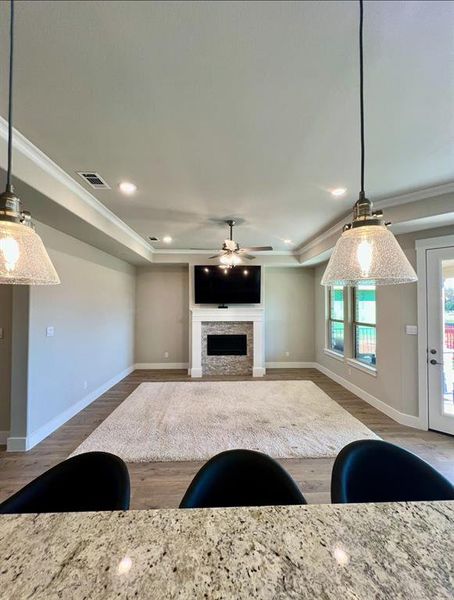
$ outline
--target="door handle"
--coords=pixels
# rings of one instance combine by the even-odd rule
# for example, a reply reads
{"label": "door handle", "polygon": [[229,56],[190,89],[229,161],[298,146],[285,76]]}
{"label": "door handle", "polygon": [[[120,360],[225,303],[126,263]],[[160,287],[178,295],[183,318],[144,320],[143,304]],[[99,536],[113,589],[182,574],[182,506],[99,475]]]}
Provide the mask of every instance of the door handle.
{"label": "door handle", "polygon": [[443,363],[439,362],[438,363],[435,359],[431,359],[430,362],[430,364],[435,365],[441,365],[442,367]]}

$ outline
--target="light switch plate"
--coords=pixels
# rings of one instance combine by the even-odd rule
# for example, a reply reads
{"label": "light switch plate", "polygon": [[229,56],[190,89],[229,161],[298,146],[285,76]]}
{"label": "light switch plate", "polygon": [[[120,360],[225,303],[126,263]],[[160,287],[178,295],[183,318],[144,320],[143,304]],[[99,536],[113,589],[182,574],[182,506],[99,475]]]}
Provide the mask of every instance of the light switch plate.
{"label": "light switch plate", "polygon": [[1,326],[0,328],[0,340],[3,340],[4,338],[4,330]]}
{"label": "light switch plate", "polygon": [[406,334],[409,335],[417,335],[418,333],[418,327],[415,325],[406,325],[405,328]]}
{"label": "light switch plate", "polygon": [[46,336],[49,337],[53,337],[55,332],[55,330],[53,326],[48,326],[46,329]]}

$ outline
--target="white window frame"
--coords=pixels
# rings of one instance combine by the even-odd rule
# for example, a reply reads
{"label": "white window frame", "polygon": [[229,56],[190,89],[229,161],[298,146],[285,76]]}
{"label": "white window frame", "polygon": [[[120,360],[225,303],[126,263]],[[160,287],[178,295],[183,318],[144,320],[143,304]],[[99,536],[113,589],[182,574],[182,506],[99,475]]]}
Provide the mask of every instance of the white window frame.
{"label": "white window frame", "polygon": [[[327,355],[343,362],[345,358],[345,342],[347,330],[347,325],[345,317],[345,312],[347,300],[347,295],[345,286],[342,290],[343,292],[343,302],[344,310],[343,319],[331,319],[331,302],[332,286],[326,287],[325,300],[325,346],[324,351]],[[344,327],[344,351],[342,352],[335,350],[331,348],[331,323],[333,322],[343,323]]]}
{"label": "white window frame", "polygon": [[[351,328],[352,342],[352,356],[349,362],[354,366],[366,372],[376,373],[377,369],[377,353],[375,353],[376,359],[375,365],[371,365],[359,359],[356,354],[356,344],[357,326],[363,326],[373,328],[375,329],[376,349],[378,344],[377,325],[376,323],[370,323],[356,320],[356,297],[357,287],[352,288],[351,298],[352,308]],[[377,311],[377,299],[375,296],[375,311]],[[373,286],[375,289],[375,293],[377,290],[377,286]]]}

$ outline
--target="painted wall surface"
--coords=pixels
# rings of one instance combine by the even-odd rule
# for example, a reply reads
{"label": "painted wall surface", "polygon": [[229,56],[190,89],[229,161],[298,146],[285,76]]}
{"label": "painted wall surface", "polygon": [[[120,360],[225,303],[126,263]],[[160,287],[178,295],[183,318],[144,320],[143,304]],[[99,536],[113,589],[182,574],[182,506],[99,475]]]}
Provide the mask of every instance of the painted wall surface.
{"label": "painted wall surface", "polygon": [[3,336],[0,336],[0,431],[9,431],[10,427],[10,402],[11,380],[11,355],[12,333],[12,287],[8,285],[0,286],[0,327],[3,331]]}
{"label": "painted wall surface", "polygon": [[[27,435],[31,434],[133,365],[134,357],[135,268],[130,265],[76,239],[43,225],[38,225],[37,230],[42,237],[61,280],[61,285],[30,287],[29,362],[28,370],[28,412]],[[45,336],[47,327],[54,327],[54,337]]]}
{"label": "painted wall surface", "polygon": [[314,345],[315,329],[313,316],[315,311],[314,300],[314,269],[287,267],[289,268],[265,268],[265,346],[266,362],[312,362],[315,358]]}
{"label": "painted wall surface", "polygon": [[[317,267],[315,274],[315,343],[316,361],[331,371],[358,386],[363,390],[404,414],[418,416],[418,336],[405,334],[405,325],[417,325],[417,284],[412,284],[377,287],[377,371],[375,377],[351,366],[345,361],[340,361],[327,355],[324,351],[325,343],[325,289],[319,284],[327,263]],[[449,227],[422,231],[397,237],[412,265],[416,268],[415,240],[452,234],[453,228]],[[346,340],[346,356],[351,349],[351,340]]]}
{"label": "painted wall surface", "polygon": [[[189,270],[188,265],[162,265],[138,268],[136,286],[135,363],[187,363],[189,359]],[[167,351],[169,357],[164,357]]]}

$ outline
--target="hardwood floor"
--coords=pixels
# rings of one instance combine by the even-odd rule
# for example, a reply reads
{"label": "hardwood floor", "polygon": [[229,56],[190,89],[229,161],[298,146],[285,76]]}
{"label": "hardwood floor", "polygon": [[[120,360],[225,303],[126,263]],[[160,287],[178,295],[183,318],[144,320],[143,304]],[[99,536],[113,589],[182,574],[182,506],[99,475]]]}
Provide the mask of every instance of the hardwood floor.
{"label": "hardwood floor", "polygon": [[[141,370],[134,372],[111,389],[49,437],[27,453],[7,453],[3,447],[0,451],[0,502],[43,472],[66,458],[140,383],[147,381],[181,381],[190,380],[185,371],[151,371]],[[315,369],[269,369],[265,379],[305,379],[313,381],[332,398],[381,437],[408,449],[420,456],[454,482],[454,437],[433,432],[426,432],[400,425],[378,411]],[[132,490],[131,509],[174,507],[178,505],[193,476],[203,463],[197,462],[163,462],[159,463],[129,464]],[[310,503],[329,502],[330,477],[334,459],[284,459],[279,461],[292,474]],[[243,380],[245,377],[206,377],[211,380]]]}

